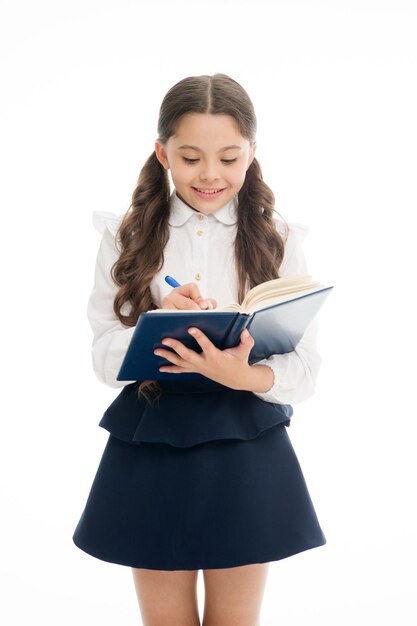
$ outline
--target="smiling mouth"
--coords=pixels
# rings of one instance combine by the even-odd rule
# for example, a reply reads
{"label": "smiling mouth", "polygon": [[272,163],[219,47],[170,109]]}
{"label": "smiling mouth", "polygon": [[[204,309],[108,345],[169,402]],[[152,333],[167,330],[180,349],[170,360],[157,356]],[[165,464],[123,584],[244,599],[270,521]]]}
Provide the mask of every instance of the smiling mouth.
{"label": "smiling mouth", "polygon": [[200,188],[192,187],[196,190],[202,193],[208,193],[206,194],[216,193],[223,190],[225,188],[214,188],[208,189],[204,188]]}

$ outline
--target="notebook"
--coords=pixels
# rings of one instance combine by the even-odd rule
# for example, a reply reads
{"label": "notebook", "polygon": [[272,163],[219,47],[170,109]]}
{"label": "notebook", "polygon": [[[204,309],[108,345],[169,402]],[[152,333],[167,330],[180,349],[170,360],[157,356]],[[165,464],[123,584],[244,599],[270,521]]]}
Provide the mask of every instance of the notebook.
{"label": "notebook", "polygon": [[173,380],[177,378],[181,380],[208,380],[196,372],[176,374],[158,371],[160,366],[173,364],[166,359],[153,353],[154,349],[159,348],[174,351],[161,343],[161,339],[170,337],[178,340],[188,347],[201,352],[199,344],[186,330],[192,326],[199,328],[221,350],[239,345],[241,333],[246,327],[255,341],[248,360],[251,365],[274,354],[283,354],[293,351],[333,288],[316,282],[308,275],[297,276],[274,279],[256,286],[247,293],[241,305],[232,303],[224,307],[211,310],[184,310],[158,309],[141,313],[116,380]]}

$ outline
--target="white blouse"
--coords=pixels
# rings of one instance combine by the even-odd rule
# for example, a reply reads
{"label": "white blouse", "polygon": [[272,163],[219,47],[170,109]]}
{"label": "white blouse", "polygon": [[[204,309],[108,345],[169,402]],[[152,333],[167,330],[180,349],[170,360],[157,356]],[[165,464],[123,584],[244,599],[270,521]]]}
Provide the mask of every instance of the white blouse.
{"label": "white blouse", "polygon": [[[238,301],[238,286],[236,277],[233,247],[237,229],[237,201],[236,197],[214,213],[206,215],[192,209],[179,198],[174,189],[170,198],[169,239],[164,250],[164,262],[161,271],[154,276],[150,286],[153,301],[157,307],[162,307],[162,300],[172,289],[163,279],[168,273],[181,284],[196,282],[202,296],[215,298],[219,307]],[[110,276],[110,269],[119,256],[115,239],[117,229],[124,214],[118,215],[104,211],[93,211],[93,224],[102,236],[96,259],[94,286],[87,305],[87,314],[94,336],[92,344],[92,364],[97,377],[100,381],[114,388],[122,387],[135,381],[117,381],[116,378],[135,327],[124,326],[113,312],[113,301],[118,288]],[[274,373],[274,383],[270,390],[264,393],[252,392],[262,399],[272,403],[292,404],[303,401],[314,393],[315,382],[320,367],[321,359],[316,349],[317,321],[313,320],[295,350],[289,353],[271,356],[258,362],[270,366]],[[307,267],[301,244],[308,231],[307,226],[289,222],[289,233],[280,270],[280,277],[308,273]],[[274,221],[279,232],[285,235],[284,224],[277,215]],[[126,302],[121,312],[128,314],[129,306]]]}

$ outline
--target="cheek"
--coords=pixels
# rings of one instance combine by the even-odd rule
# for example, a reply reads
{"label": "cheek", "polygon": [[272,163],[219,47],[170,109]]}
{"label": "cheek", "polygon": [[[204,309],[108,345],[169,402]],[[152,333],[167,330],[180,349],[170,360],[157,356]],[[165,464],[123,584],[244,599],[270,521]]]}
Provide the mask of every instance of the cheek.
{"label": "cheek", "polygon": [[171,167],[171,174],[174,184],[184,184],[189,182],[192,177],[191,168],[184,166],[180,166],[176,165]]}
{"label": "cheek", "polygon": [[240,187],[243,185],[246,175],[246,169],[241,167],[239,168],[234,170],[233,172],[231,171],[228,178],[229,182],[234,185],[232,186]]}

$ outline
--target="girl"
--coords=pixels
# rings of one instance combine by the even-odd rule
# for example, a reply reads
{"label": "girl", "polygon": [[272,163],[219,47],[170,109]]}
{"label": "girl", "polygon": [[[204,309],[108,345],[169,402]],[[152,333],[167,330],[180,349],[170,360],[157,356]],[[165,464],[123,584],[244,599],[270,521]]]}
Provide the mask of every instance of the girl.
{"label": "girl", "polygon": [[[221,306],[241,300],[250,287],[281,276],[308,272],[301,246],[306,228],[285,222],[274,210],[274,195],[265,183],[255,155],[256,119],[250,97],[236,81],[223,74],[183,78],[168,91],[161,105],[155,149],[143,167],[128,211],[121,216],[95,211],[94,222],[102,236],[96,263],[95,284],[88,303],[88,316],[94,334],[92,353],[93,368],[101,382],[122,390],[106,410],[99,424],[110,433],[84,510],[72,538],[78,547],[99,559],[131,567],[143,621],[146,626],[198,626],[197,575],[203,569],[205,596],[203,626],[257,626],[269,563],[326,543],[288,433],[293,404],[304,400],[313,394],[320,359],[316,350],[316,323],[311,324],[294,352],[272,356],[251,366],[247,360],[255,341],[243,330],[238,347],[221,351],[197,328],[189,329],[202,351],[191,350],[170,337],[163,342],[173,350],[154,350],[171,364],[160,367],[165,377],[158,381],[116,381],[117,375],[140,313],[154,308],[193,309]],[[169,273],[182,285],[173,289],[163,279]],[[183,372],[200,373],[200,380],[181,380]],[[171,172],[174,189],[171,194],[167,171]]]}

